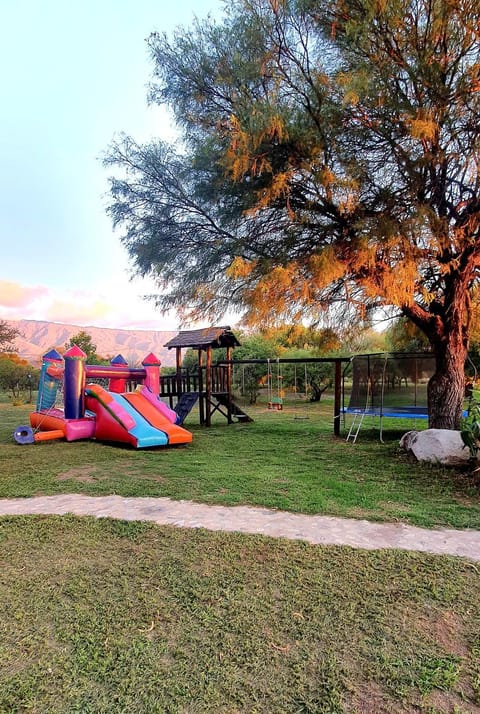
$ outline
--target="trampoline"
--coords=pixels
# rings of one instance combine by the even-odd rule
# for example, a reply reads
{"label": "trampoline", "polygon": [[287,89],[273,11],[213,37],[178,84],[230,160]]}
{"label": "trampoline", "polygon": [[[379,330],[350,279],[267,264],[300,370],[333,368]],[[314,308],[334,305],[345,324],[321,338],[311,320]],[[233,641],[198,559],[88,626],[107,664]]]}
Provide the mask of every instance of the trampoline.
{"label": "trampoline", "polygon": [[[380,439],[383,443],[383,418],[428,419],[427,384],[435,369],[435,358],[432,353],[421,353],[386,353],[366,354],[354,356],[344,371],[343,382],[343,404],[342,411],[345,417],[351,414],[352,420],[346,439],[356,441],[365,417],[379,418]],[[351,386],[348,407],[346,404],[347,374],[351,370]]]}

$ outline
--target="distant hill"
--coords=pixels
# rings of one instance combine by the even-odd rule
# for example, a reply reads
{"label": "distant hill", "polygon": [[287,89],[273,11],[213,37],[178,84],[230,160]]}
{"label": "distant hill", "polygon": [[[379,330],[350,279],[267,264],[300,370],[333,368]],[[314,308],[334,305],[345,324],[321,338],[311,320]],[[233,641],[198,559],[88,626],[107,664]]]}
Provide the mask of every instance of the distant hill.
{"label": "distant hill", "polygon": [[131,366],[139,365],[144,357],[151,352],[161,360],[163,366],[175,366],[175,350],[164,349],[165,344],[178,333],[174,331],[136,330],[128,330],[61,324],[43,321],[29,320],[18,321],[6,321],[12,326],[19,330],[21,336],[16,339],[14,344],[20,356],[35,365],[40,365],[41,357],[52,348],[63,348],[72,336],[83,330],[90,335],[99,355],[103,357],[114,357],[120,353]]}

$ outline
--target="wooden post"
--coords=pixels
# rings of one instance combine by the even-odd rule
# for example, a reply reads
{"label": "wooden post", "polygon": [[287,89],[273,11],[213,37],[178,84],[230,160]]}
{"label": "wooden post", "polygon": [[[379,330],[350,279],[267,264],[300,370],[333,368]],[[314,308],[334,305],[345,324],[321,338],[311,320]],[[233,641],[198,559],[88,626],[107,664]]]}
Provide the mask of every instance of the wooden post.
{"label": "wooden post", "polygon": [[341,360],[335,360],[335,373],[334,396],[334,435],[338,437],[340,434],[341,406],[341,400],[342,364]]}
{"label": "wooden post", "polygon": [[206,352],[206,419],[206,426],[209,427],[211,426],[211,418],[212,406],[211,402],[212,394],[212,347],[208,344]]}
{"label": "wooden post", "polygon": [[205,405],[203,387],[203,378],[202,369],[203,363],[202,354],[202,350],[200,347],[198,350],[198,379],[199,401],[199,407],[200,425],[203,425],[205,422]]}
{"label": "wooden post", "polygon": [[226,354],[227,362],[227,383],[228,401],[227,414],[228,424],[232,424],[233,421],[232,416],[233,388],[232,385],[232,369],[231,360],[232,350],[231,346],[227,346]]}
{"label": "wooden post", "polygon": [[180,398],[182,393],[182,379],[181,366],[182,362],[181,353],[181,348],[177,346],[176,351],[176,380],[177,402]]}

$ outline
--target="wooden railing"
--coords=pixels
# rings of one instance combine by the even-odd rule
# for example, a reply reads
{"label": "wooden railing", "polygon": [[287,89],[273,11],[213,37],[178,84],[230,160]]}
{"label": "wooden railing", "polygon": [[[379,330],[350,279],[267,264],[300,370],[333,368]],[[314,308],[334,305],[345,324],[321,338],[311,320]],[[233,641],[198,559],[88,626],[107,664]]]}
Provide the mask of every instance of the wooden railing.
{"label": "wooden railing", "polygon": [[[200,380],[198,373],[192,373],[188,370],[182,370],[180,374],[166,375],[161,375],[160,388],[160,397],[169,400],[171,408],[173,407],[180,395],[189,392],[196,392],[203,393],[205,390],[205,368],[204,366]],[[217,393],[228,394],[228,368],[223,365],[214,365],[211,369],[211,389],[212,393]]]}

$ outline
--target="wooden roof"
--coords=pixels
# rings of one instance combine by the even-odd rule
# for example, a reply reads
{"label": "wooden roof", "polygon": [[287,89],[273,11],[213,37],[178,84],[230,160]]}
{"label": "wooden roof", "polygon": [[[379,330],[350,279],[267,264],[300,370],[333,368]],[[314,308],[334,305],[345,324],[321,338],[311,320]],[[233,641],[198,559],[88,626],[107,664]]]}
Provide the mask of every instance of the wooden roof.
{"label": "wooden roof", "polygon": [[207,347],[216,348],[240,346],[239,342],[229,326],[223,326],[221,327],[210,327],[194,330],[182,331],[163,346],[169,349],[174,348],[187,348],[202,349]]}

